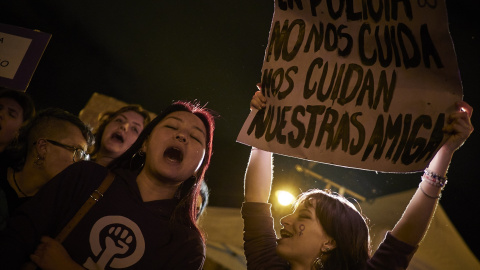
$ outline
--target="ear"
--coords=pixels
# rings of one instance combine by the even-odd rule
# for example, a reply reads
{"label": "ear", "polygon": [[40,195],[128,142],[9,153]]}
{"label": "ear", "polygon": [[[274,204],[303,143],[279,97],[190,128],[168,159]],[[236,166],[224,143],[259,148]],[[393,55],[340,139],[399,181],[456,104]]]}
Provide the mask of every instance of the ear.
{"label": "ear", "polygon": [[139,149],[143,152],[146,153],[148,146],[148,137],[143,143],[141,148]]}
{"label": "ear", "polygon": [[332,238],[329,239],[329,240],[324,243],[321,249],[322,253],[327,253],[331,251],[336,248],[336,241]]}
{"label": "ear", "polygon": [[35,144],[34,146],[36,150],[37,154],[40,158],[45,158],[47,152],[47,148],[48,142],[44,139],[38,139]]}

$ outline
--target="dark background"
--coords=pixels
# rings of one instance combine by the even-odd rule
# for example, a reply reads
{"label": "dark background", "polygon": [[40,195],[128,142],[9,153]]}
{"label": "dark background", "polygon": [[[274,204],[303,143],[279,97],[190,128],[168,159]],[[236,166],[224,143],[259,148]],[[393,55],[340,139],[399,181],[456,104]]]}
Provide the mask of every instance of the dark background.
{"label": "dark background", "polygon": [[[212,164],[207,176],[211,191],[210,206],[240,207],[243,197],[243,177],[250,148],[234,141],[249,111],[248,106],[256,84],[260,79],[262,62],[273,12],[273,0],[265,1],[94,1],[12,1],[0,0],[0,22],[51,33],[52,37],[27,91],[33,97],[38,109],[54,106],[63,108],[77,114],[85,105],[93,93],[97,92],[131,103],[141,104],[149,110],[157,113],[173,100],[192,100],[197,99],[222,116],[218,119]],[[456,227],[476,256],[480,258],[480,221],[480,204],[477,196],[480,185],[479,134],[477,130],[455,156],[449,172],[449,182],[443,193],[441,204]],[[418,185],[420,174],[399,175],[378,173],[311,163],[296,159],[278,156],[276,162],[274,188],[288,184],[302,190],[312,187],[324,187],[310,177],[305,177],[294,170],[294,164],[300,164],[372,200],[379,196],[410,189]],[[478,110],[480,106],[479,90],[480,74],[478,6],[475,0],[462,1],[448,0],[447,4],[451,34],[454,42],[464,88],[464,99]],[[478,112],[472,118],[474,126],[480,128]]]}

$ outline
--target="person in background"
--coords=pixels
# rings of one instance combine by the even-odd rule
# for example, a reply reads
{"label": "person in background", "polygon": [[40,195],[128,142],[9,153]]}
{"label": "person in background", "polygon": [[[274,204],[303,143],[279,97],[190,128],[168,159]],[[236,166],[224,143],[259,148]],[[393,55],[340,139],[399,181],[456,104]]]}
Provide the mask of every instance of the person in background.
{"label": "person in background", "polygon": [[[6,147],[15,140],[18,135],[18,132],[21,126],[26,124],[35,115],[35,109],[33,101],[28,95],[23,92],[4,88],[0,88],[0,176],[6,175],[7,166],[6,163],[7,159],[3,153]],[[0,183],[0,230],[5,227],[5,221],[9,214],[8,208],[7,197]],[[2,181],[1,176],[0,181]]]}
{"label": "person in background", "polygon": [[198,221],[204,212],[208,203],[210,192],[208,187],[206,183],[206,181],[203,181],[200,188],[199,194],[197,195],[196,208],[197,213],[196,216],[197,221]]}
{"label": "person in background", "polygon": [[[419,244],[425,235],[433,216],[446,181],[446,173],[453,154],[465,141],[474,129],[470,120],[473,110],[466,102],[460,101],[455,104],[458,110],[450,115],[444,130],[448,138],[427,167],[418,188],[397,224],[387,235],[375,253],[371,257],[369,228],[365,217],[344,197],[327,190],[314,189],[301,194],[295,205],[294,212],[281,219],[282,228],[278,240],[273,229],[273,220],[268,202],[272,183],[272,154],[253,147],[245,176],[245,201],[242,207],[242,216],[244,220],[244,246],[248,269],[322,269],[326,270],[363,269],[406,269]],[[251,108],[264,109],[266,100],[258,91],[252,99]]]}
{"label": "person in background", "polygon": [[[153,269],[201,269],[205,258],[205,245],[203,237],[196,223],[196,199],[211,159],[214,127],[214,117],[207,108],[188,102],[177,102],[167,108],[146,127],[132,146],[106,168],[94,162],[80,162],[72,165],[54,178],[30,201],[20,207],[17,215],[10,218],[8,226],[0,235],[0,260],[7,269],[15,269],[30,257],[41,269]],[[103,181],[110,170],[115,176],[113,183],[73,229],[62,243],[54,239],[65,225]]]}
{"label": "person in background", "polygon": [[2,153],[5,149],[16,137],[21,126],[25,124],[34,116],[35,112],[34,104],[30,97],[23,92],[2,88],[0,88],[0,153]]}
{"label": "person in background", "polygon": [[106,166],[113,160],[125,152],[135,141],[144,128],[151,120],[148,112],[143,109],[140,105],[127,105],[113,112],[104,112],[99,117],[99,124],[94,132],[95,136],[95,143],[91,152],[90,151],[91,160],[96,162],[101,165]]}
{"label": "person in background", "polygon": [[[6,196],[9,214],[12,214],[15,209],[33,196],[51,179],[61,171],[73,163],[87,158],[86,150],[88,146],[92,144],[93,140],[93,136],[89,127],[73,114],[57,108],[50,108],[38,112],[35,117],[20,129],[18,139],[7,147],[4,154],[8,158],[5,162],[6,170],[1,174],[0,185]],[[0,222],[1,223],[5,220],[5,216]]]}

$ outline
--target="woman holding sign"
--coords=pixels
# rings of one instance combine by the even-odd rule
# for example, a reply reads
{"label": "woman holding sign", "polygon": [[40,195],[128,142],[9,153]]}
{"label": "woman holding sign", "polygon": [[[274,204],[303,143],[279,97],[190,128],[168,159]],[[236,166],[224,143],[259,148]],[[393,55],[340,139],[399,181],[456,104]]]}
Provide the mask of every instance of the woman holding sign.
{"label": "woman holding sign", "polygon": [[[446,181],[446,173],[453,154],[464,142],[474,130],[470,121],[473,109],[466,103],[462,101],[456,103],[458,111],[451,114],[444,130],[450,137],[437,153],[426,169],[418,188],[397,224],[387,235],[377,251],[371,256],[370,251],[370,236],[366,218],[344,197],[326,190],[310,190],[300,195],[293,213],[281,219],[282,228],[280,232],[280,239],[277,239],[273,227],[273,220],[268,202],[272,180],[272,153],[253,148],[248,165],[245,178],[245,201],[242,208],[242,215],[244,219],[244,245],[248,269],[255,269],[406,269],[418,245],[425,235],[433,216]],[[252,108],[263,109],[267,100],[257,91],[251,102]]]}

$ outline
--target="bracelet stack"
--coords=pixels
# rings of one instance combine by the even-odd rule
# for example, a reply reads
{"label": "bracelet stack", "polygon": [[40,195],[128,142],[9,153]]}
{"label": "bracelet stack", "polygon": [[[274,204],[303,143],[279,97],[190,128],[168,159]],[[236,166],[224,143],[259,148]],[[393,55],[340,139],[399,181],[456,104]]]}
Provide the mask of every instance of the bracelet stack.
{"label": "bracelet stack", "polygon": [[[442,188],[440,189],[443,190],[447,182],[447,178],[445,176],[441,176],[427,169],[425,169],[424,174],[421,178],[423,183],[424,182],[425,182],[436,187]],[[426,193],[423,189],[420,182],[419,186],[420,190],[424,193],[423,194],[429,198],[434,199],[438,199],[442,198],[440,193],[439,196],[432,196]]]}
{"label": "bracelet stack", "polygon": [[443,190],[448,181],[447,182],[447,178],[445,176],[441,176],[427,169],[425,169],[424,174],[422,177],[422,181],[424,181],[434,186],[439,187]]}

